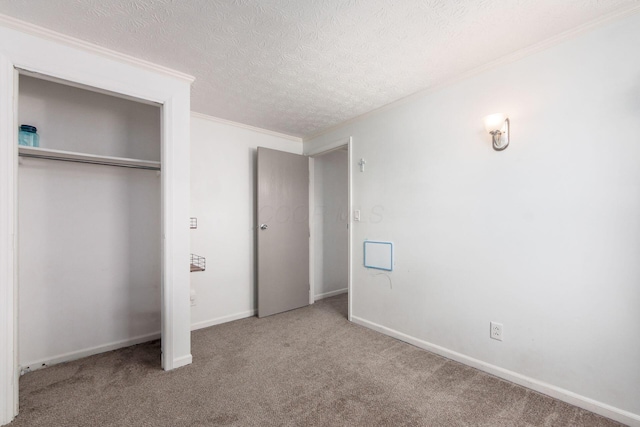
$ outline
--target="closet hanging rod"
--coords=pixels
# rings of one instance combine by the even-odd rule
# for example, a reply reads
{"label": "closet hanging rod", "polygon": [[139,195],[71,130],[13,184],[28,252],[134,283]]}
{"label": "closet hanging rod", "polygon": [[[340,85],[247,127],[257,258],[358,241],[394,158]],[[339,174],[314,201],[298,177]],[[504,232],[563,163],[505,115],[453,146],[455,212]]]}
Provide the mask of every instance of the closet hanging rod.
{"label": "closet hanging rod", "polygon": [[122,164],[113,162],[105,161],[82,159],[63,158],[59,157],[45,155],[20,153],[19,156],[29,158],[60,161],[79,163],[101,165],[127,168],[149,170],[159,171],[162,169],[157,166],[149,166],[129,164]]}
{"label": "closet hanging rod", "polygon": [[61,162],[84,163],[92,165],[115,166],[121,168],[137,169],[141,169],[153,171],[158,171],[161,169],[157,166],[149,166],[129,165],[125,165],[116,163],[99,161],[95,160],[73,159],[64,159],[60,157],[45,156],[38,154],[20,154],[20,157],[28,157],[33,159],[56,160]]}
{"label": "closet hanging rod", "polygon": [[37,147],[19,146],[18,151],[19,156],[29,158],[64,161],[91,164],[151,170],[159,171],[161,168],[161,162],[138,159],[108,156],[68,151]]}

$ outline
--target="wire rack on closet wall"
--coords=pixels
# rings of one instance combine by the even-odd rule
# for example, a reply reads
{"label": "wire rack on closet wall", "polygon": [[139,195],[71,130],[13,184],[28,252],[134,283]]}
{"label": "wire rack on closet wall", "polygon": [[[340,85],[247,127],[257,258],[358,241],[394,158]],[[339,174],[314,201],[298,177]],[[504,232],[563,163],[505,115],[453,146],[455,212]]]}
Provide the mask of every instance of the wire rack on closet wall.
{"label": "wire rack on closet wall", "polygon": [[[190,271],[193,272],[205,271],[206,267],[206,261],[205,257],[197,255],[192,253],[190,256]],[[197,218],[191,216],[190,221],[190,229],[197,229],[197,222],[198,224]]]}

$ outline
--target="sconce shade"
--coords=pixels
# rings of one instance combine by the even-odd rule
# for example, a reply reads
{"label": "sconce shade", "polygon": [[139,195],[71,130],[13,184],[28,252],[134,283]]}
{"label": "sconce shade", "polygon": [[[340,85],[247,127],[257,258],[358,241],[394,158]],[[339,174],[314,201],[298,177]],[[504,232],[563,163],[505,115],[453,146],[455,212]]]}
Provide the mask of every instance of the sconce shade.
{"label": "sconce shade", "polygon": [[495,113],[489,115],[484,118],[485,129],[491,134],[493,149],[497,151],[503,151],[509,145],[510,139],[510,121],[506,114],[502,113]]}
{"label": "sconce shade", "polygon": [[484,122],[486,130],[489,133],[502,130],[505,124],[505,121],[507,118],[506,114],[502,113],[494,113],[484,117]]}

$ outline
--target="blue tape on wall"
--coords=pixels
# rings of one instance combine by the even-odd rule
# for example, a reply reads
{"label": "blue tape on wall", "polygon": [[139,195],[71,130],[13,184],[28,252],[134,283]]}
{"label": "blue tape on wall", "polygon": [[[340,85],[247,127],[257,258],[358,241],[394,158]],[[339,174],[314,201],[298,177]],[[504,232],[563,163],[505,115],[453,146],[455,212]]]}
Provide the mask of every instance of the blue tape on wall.
{"label": "blue tape on wall", "polygon": [[392,271],[393,269],[393,242],[375,241],[364,241],[364,266],[368,268],[381,269],[379,270]]}

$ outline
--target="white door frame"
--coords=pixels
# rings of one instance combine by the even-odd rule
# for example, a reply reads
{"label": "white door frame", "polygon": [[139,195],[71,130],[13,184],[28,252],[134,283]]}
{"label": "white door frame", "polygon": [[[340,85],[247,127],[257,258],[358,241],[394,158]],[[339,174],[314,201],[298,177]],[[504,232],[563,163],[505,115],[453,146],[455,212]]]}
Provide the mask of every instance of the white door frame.
{"label": "white door frame", "polygon": [[312,305],[315,301],[315,241],[316,237],[314,232],[315,228],[315,193],[314,158],[342,148],[347,147],[348,159],[348,244],[348,320],[351,321],[352,311],[352,300],[353,296],[352,289],[352,227],[353,229],[352,217],[352,137],[337,140],[329,144],[311,150],[305,154],[310,158],[309,191],[309,225],[310,229],[309,250],[310,259],[309,274],[310,289],[309,302]]}
{"label": "white door frame", "polygon": [[162,193],[162,327],[162,364],[165,371],[191,363],[190,344],[189,257],[189,220],[190,160],[189,145],[190,117],[190,86],[192,77],[61,35],[0,15],[0,425],[9,424],[18,412],[18,381],[19,377],[18,350],[17,203],[17,113],[14,92],[17,85],[16,68],[162,105],[161,181]]}
{"label": "white door frame", "polygon": [[[16,260],[17,248],[16,228],[17,194],[16,190],[17,176],[17,144],[0,143],[0,318],[0,397],[0,424],[9,423],[18,410],[18,385],[19,373],[17,367],[17,266]],[[0,141],[9,140],[16,141],[16,120],[13,113],[15,106],[14,88],[15,72],[13,66],[5,56],[0,55]]]}

